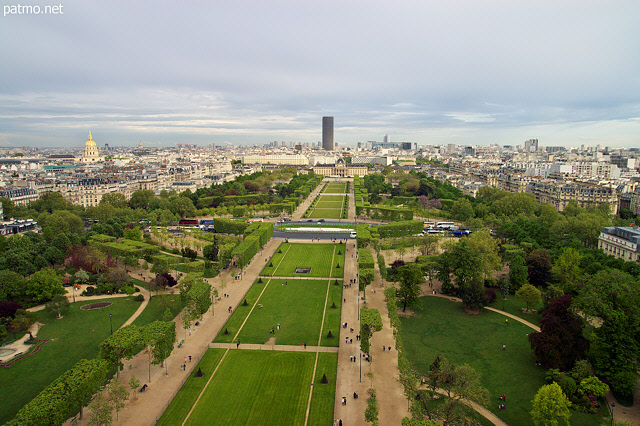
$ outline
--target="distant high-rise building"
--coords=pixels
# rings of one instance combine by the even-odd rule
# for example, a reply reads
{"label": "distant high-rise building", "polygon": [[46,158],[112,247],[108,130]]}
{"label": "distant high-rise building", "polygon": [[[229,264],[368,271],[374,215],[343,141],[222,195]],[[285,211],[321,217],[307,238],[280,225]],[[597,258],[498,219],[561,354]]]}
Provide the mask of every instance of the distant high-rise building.
{"label": "distant high-rise building", "polygon": [[531,139],[526,141],[525,142],[525,151],[528,152],[536,152],[538,149],[538,139]]}
{"label": "distant high-rise building", "polygon": [[383,143],[385,143],[386,144],[390,142],[388,133],[387,136],[386,134],[383,138]]}
{"label": "distant high-rise building", "polygon": [[322,149],[329,151],[334,151],[334,117],[322,117]]}

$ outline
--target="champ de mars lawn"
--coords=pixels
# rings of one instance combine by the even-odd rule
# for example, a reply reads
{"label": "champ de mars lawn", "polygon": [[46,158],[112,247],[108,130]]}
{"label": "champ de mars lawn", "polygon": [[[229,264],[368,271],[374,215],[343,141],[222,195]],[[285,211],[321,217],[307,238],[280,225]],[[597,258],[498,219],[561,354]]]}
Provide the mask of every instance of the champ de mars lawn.
{"label": "champ de mars lawn", "polygon": [[[469,315],[464,310],[462,304],[438,297],[422,297],[423,310],[408,316],[401,316],[401,331],[407,356],[414,367],[424,376],[428,376],[428,368],[438,354],[457,364],[468,364],[480,374],[483,386],[489,391],[490,399],[487,408],[510,425],[533,425],[530,414],[533,399],[539,388],[544,384],[545,369],[535,365],[536,361],[526,336],[532,329],[512,319],[506,321],[504,315],[486,310],[478,315]],[[598,415],[587,415],[572,410],[571,423],[577,425],[599,425],[602,420],[602,413]],[[499,402],[498,396],[507,394],[506,409],[500,411],[497,407]]]}

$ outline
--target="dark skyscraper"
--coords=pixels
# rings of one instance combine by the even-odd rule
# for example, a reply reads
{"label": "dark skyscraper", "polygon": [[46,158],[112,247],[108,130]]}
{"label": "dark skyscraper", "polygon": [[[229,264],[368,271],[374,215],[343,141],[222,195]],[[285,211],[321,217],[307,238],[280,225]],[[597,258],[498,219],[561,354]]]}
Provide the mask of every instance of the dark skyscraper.
{"label": "dark skyscraper", "polygon": [[330,151],[334,151],[334,121],[333,117],[323,117],[322,122],[322,146],[324,150]]}

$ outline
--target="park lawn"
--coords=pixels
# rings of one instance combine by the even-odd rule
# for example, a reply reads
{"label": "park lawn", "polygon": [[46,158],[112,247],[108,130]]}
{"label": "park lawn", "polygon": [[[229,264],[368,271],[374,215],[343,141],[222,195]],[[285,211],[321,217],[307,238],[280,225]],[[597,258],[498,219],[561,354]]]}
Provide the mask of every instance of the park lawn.
{"label": "park lawn", "polygon": [[[265,276],[270,275],[282,277],[329,277],[342,278],[344,273],[344,245],[313,243],[308,244],[290,243],[282,243],[278,251],[268,263],[260,275]],[[310,274],[295,274],[296,268],[311,268]]]}
{"label": "park lawn", "polygon": [[[335,396],[338,354],[334,353],[318,353],[318,359],[310,407],[309,420],[308,425],[331,425],[333,419],[335,400]],[[322,385],[321,380],[324,374],[329,382]]]}
{"label": "park lawn", "polygon": [[[184,307],[185,305],[181,299],[179,294],[177,292],[174,294],[161,294],[157,296],[155,295],[150,299],[145,309],[133,322],[134,325],[139,326],[158,320],[163,320],[164,313],[168,308],[172,314],[172,319],[176,317]],[[145,298],[148,297],[148,294],[144,294]]]}
{"label": "park lawn", "polygon": [[[527,338],[532,329],[514,320],[506,322],[504,316],[487,310],[478,315],[470,315],[465,312],[461,303],[453,302],[445,298],[429,297],[422,297],[423,311],[413,315],[400,317],[405,349],[409,360],[421,375],[427,376],[429,366],[439,353],[456,364],[468,364],[480,374],[482,385],[489,391],[490,399],[486,407],[508,424],[533,425],[530,414],[532,407],[531,402],[540,387],[545,384],[544,378],[545,372],[544,368],[534,365],[536,361]],[[572,412],[580,425],[599,424],[596,416],[582,416]],[[498,410],[498,395],[507,394],[506,410]],[[502,345],[506,345],[506,350],[502,350]]]}
{"label": "park lawn", "polygon": [[[237,338],[243,343],[265,344],[272,337],[276,337],[275,344],[280,345],[301,345],[305,343],[309,345],[317,345],[320,335],[327,291],[330,284],[329,280],[271,279],[259,300],[247,300],[252,304],[258,303],[263,307],[255,306]],[[277,324],[280,324],[280,330],[277,330]],[[274,329],[274,335],[269,332]]]}
{"label": "park lawn", "polygon": [[347,187],[346,183],[330,183],[325,186],[324,194],[325,193],[346,193],[347,189]]}
{"label": "park lawn", "polygon": [[[539,322],[543,315],[540,312],[542,308],[542,304],[531,307],[531,308],[537,311],[533,313],[524,313],[523,311],[526,307],[526,303],[520,300],[516,299],[514,295],[510,294],[504,302],[504,311],[523,319],[535,325],[539,326]],[[499,310],[503,310],[503,299],[502,295],[498,289],[493,289],[496,293],[497,298],[491,306],[492,307]]]}
{"label": "park lawn", "polygon": [[309,218],[340,219],[341,217],[341,208],[331,208],[323,209],[315,208],[311,213],[306,216]]}
{"label": "park lawn", "polygon": [[[0,400],[0,424],[4,424],[15,416],[19,410],[54,380],[80,360],[95,358],[99,353],[99,344],[110,335],[110,312],[114,331],[118,329],[136,311],[140,304],[129,297],[110,299],[111,306],[101,309],[82,311],[80,307],[94,302],[86,301],[72,303],[70,310],[59,321],[55,315],[45,311],[39,311],[37,321],[43,324],[36,337],[42,339],[54,339],[42,346],[38,353],[2,370],[0,377],[0,387],[10,392]],[[102,301],[96,298],[95,302]]]}
{"label": "park lawn", "polygon": [[[262,284],[259,280],[255,282],[247,293],[246,298],[248,306],[243,306],[242,302],[236,308],[221,330],[222,330],[214,340],[217,343],[231,343],[250,311],[262,291],[270,279],[264,278]],[[223,298],[222,302],[214,304],[214,311],[219,312],[227,308]],[[229,334],[224,335],[224,330],[227,330]]]}
{"label": "park lawn", "polygon": [[226,425],[230,424],[245,425],[304,425],[315,357],[315,353],[246,350],[230,350],[187,421],[188,425]]}
{"label": "park lawn", "polygon": [[[343,299],[342,294],[343,281],[338,281],[336,286],[336,280],[331,280],[324,323],[322,330],[322,338],[319,346],[330,346],[335,347],[339,346],[339,337],[341,322],[341,307]],[[333,336],[332,338],[327,338],[327,335],[330,330]],[[335,308],[331,307],[335,304]]]}
{"label": "park lawn", "polygon": [[330,209],[334,208],[337,209],[341,209],[344,202],[340,201],[326,201],[322,200],[317,203],[315,207],[317,208],[315,209]]}
{"label": "park lawn", "polygon": [[342,195],[321,195],[319,201],[320,202],[338,202],[342,203],[344,200],[344,196]]}
{"label": "park lawn", "polygon": [[[157,424],[160,425],[174,425],[181,424],[184,420],[212,374],[227,350],[225,349],[208,349],[198,364],[194,369],[194,373],[190,375],[173,399],[161,417]],[[206,375],[201,378],[194,377],[199,368]]]}

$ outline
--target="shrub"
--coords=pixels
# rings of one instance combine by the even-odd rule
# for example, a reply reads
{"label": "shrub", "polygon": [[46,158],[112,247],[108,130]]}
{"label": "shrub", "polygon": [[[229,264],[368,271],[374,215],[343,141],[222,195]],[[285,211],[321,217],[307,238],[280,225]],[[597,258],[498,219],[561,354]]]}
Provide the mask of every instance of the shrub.
{"label": "shrub", "polygon": [[90,296],[95,294],[95,288],[91,286],[88,286],[85,290],[86,294]]}
{"label": "shrub", "polygon": [[485,292],[488,299],[488,303],[491,304],[495,301],[497,297],[495,292],[493,289],[489,289]]}
{"label": "shrub", "polygon": [[144,295],[140,294],[138,294],[134,297],[134,301],[139,302],[143,302],[144,300]]}

